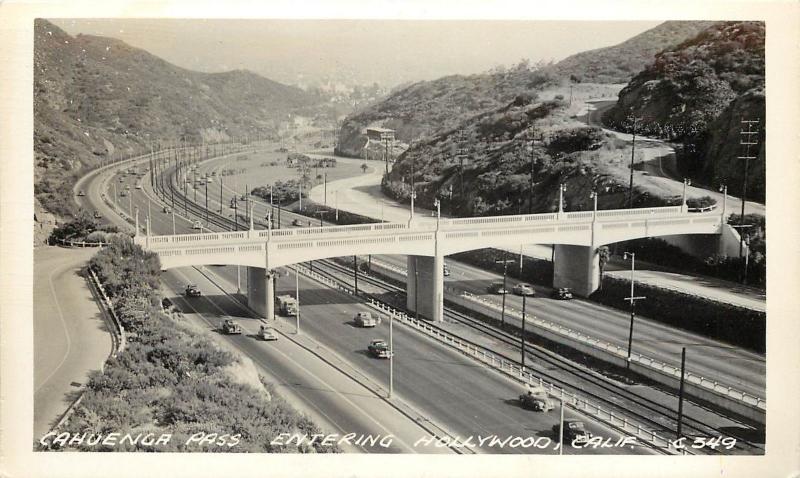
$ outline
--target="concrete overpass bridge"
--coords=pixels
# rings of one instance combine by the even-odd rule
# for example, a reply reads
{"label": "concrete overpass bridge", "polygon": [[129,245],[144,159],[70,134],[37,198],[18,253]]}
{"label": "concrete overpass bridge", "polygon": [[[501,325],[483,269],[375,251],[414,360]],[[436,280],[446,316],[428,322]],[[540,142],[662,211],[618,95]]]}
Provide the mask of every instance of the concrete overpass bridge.
{"label": "concrete overpass bridge", "polygon": [[[587,296],[599,287],[599,246],[638,238],[677,235],[685,236],[702,235],[713,240],[721,254],[738,255],[738,234],[724,222],[725,211],[688,212],[685,206],[552,213],[524,215],[444,219],[422,224],[390,223],[281,229],[254,230],[176,235],[137,235],[134,242],[158,255],[163,269],[218,264],[246,266],[248,275],[248,302],[252,308],[267,317],[273,317],[274,304],[273,271],[279,267],[315,260],[342,256],[376,254],[408,255],[407,305],[410,311],[419,303],[419,313],[434,320],[441,320],[443,315],[443,268],[445,255],[489,247],[506,247],[542,243],[555,245],[553,287],[570,287],[577,295]],[[420,293],[419,302],[415,297],[416,291]]]}

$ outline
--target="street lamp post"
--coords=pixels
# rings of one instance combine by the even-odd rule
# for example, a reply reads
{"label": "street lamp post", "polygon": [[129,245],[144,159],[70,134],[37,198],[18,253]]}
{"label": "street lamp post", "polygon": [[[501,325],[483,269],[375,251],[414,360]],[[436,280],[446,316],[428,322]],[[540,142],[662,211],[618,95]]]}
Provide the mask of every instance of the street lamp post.
{"label": "street lamp post", "polygon": [[415,190],[414,192],[413,188],[410,196],[411,200],[411,204],[410,215],[409,224],[410,224],[414,217],[414,201],[417,195]]}
{"label": "street lamp post", "polygon": [[687,197],[687,187],[691,184],[691,180],[687,178],[684,178],[683,183],[682,201],[681,206],[681,212],[685,212],[684,213],[688,211],[687,202],[686,203]]}
{"label": "street lamp post", "polygon": [[299,266],[295,266],[296,291],[296,300],[297,304],[296,317],[296,334],[299,335],[300,333],[300,312],[301,306],[300,308],[299,285]]}
{"label": "street lamp post", "polygon": [[632,117],[633,124],[632,129],[632,141],[631,158],[630,167],[629,192],[628,207],[632,209],[633,207],[633,189],[634,169],[635,147],[636,128],[638,119],[636,117]]}
{"label": "street lamp post", "polygon": [[355,295],[358,295],[358,264],[357,255],[353,255],[354,271],[354,289]]}
{"label": "street lamp post", "polygon": [[393,319],[394,313],[390,314],[389,335],[389,398],[391,398],[393,393],[393,337]]}
{"label": "street lamp post", "polygon": [[561,183],[559,187],[559,200],[558,213],[559,219],[564,213],[564,199],[563,197],[566,190],[566,184],[562,183]]}
{"label": "street lamp post", "polygon": [[523,370],[525,367],[525,345],[526,323],[526,297],[524,294],[522,297],[522,318],[521,341],[521,366]]}
{"label": "street lamp post", "polygon": [[504,325],[505,323],[506,296],[507,294],[507,267],[509,262],[513,262],[513,259],[504,259],[500,260],[496,260],[495,263],[503,263],[503,282],[502,301],[501,320],[501,324]]}
{"label": "street lamp post", "polygon": [[438,198],[434,200],[434,205],[436,208],[436,218],[437,220],[436,225],[436,229],[438,230],[439,229],[440,217],[440,209],[441,203],[439,199]]}
{"label": "street lamp post", "polygon": [[635,296],[635,253],[629,252],[624,252],[623,259],[626,260],[629,256],[631,259],[631,276],[630,281],[631,285],[630,296],[624,299],[630,301],[630,322],[627,353],[626,367],[630,368],[630,364],[632,348],[633,329],[635,314],[635,306],[636,300],[641,300],[646,298],[643,296]]}

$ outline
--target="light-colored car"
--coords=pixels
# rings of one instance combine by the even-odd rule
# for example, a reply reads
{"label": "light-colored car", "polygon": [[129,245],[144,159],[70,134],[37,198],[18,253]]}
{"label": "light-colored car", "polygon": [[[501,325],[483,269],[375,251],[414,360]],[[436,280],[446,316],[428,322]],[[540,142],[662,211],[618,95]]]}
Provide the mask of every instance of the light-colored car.
{"label": "light-colored car", "polygon": [[517,295],[524,296],[534,296],[535,292],[533,288],[530,284],[524,283],[517,283],[512,289],[513,293]]}
{"label": "light-colored car", "polygon": [[279,338],[274,328],[269,327],[262,325],[259,330],[258,338],[265,341],[275,341]]}
{"label": "light-colored car", "polygon": [[81,197],[85,196],[85,192],[83,190],[79,190],[78,194],[76,195]]}
{"label": "light-colored car", "polygon": [[162,209],[163,212],[166,213],[170,213],[172,211],[170,206],[164,206]]}
{"label": "light-colored car", "polygon": [[142,189],[142,185],[139,183],[138,184],[137,183],[135,187],[137,190],[141,190]]}
{"label": "light-colored car", "polygon": [[378,320],[369,312],[357,312],[354,317],[354,322],[357,326],[362,327],[374,327],[378,324]]}
{"label": "light-colored car", "polygon": [[199,221],[194,221],[192,225],[192,229],[198,230],[202,230],[202,225],[201,221],[197,220]]}

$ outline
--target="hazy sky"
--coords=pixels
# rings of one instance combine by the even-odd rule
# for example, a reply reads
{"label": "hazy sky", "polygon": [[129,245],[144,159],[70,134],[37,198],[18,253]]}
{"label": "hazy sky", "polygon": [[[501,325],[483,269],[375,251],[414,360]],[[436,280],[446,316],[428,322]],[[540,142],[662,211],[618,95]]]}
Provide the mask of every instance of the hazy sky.
{"label": "hazy sky", "polygon": [[320,20],[239,20],[64,19],[52,21],[72,35],[80,33],[113,37],[150,52],[172,63],[192,70],[215,72],[237,69],[247,69],[281,82],[299,83],[301,74],[310,79],[317,79],[326,75],[366,83],[376,81],[385,86],[393,86],[401,82],[431,79],[451,74],[469,74],[483,72],[497,65],[512,65],[521,59],[557,61],[577,52],[616,44],[657,25],[660,21],[579,22],[575,21],[474,21]]}

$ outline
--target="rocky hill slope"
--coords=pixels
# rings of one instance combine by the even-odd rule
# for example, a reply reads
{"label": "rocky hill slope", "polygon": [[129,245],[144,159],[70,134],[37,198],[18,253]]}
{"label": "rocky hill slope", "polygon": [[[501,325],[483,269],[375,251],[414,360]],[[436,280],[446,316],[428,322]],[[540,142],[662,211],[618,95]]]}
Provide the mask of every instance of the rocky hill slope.
{"label": "rocky hill slope", "polygon": [[614,46],[597,49],[579,53],[566,58],[553,66],[554,72],[560,76],[569,77],[576,81],[602,83],[627,83],[635,75],[652,62],[654,56],[661,51],[674,46],[696,35],[717,22],[707,21],[668,21]]}
{"label": "rocky hill slope", "polygon": [[243,135],[271,134],[287,113],[314,107],[316,99],[297,88],[281,84],[247,71],[207,74],[182,69],[146,52],[114,39],[84,35],[70,36],[46,19],[35,22],[34,55],[34,119],[35,193],[47,209],[60,214],[70,214],[69,190],[77,173],[105,158],[148,151],[150,141],[173,141],[177,139],[215,141]]}
{"label": "rocky hill slope", "polygon": [[544,87],[558,81],[553,75],[544,71],[539,64],[533,67],[525,61],[509,69],[499,69],[492,72],[467,76],[453,75],[430,81],[419,82],[395,91],[386,98],[346,118],[340,130],[337,153],[353,157],[361,157],[367,140],[363,130],[367,127],[379,126],[396,130],[396,138],[406,145],[419,138],[430,137],[442,131],[458,127],[465,120],[477,114],[491,111],[507,104],[519,95],[534,95]]}
{"label": "rocky hill slope", "polygon": [[760,120],[759,146],[750,151],[760,158],[751,165],[747,197],[763,201],[765,194],[764,127],[765,115],[765,26],[763,22],[725,22],[711,26],[693,38],[656,55],[655,61],[639,74],[621,91],[617,105],[608,111],[604,119],[610,125],[626,131],[633,130],[632,117],[637,119],[636,126],[637,132],[680,142],[679,164],[685,173],[699,182],[712,185],[727,183],[731,192],[740,194],[743,182],[743,164],[735,157],[743,155],[740,143],[741,119]]}

